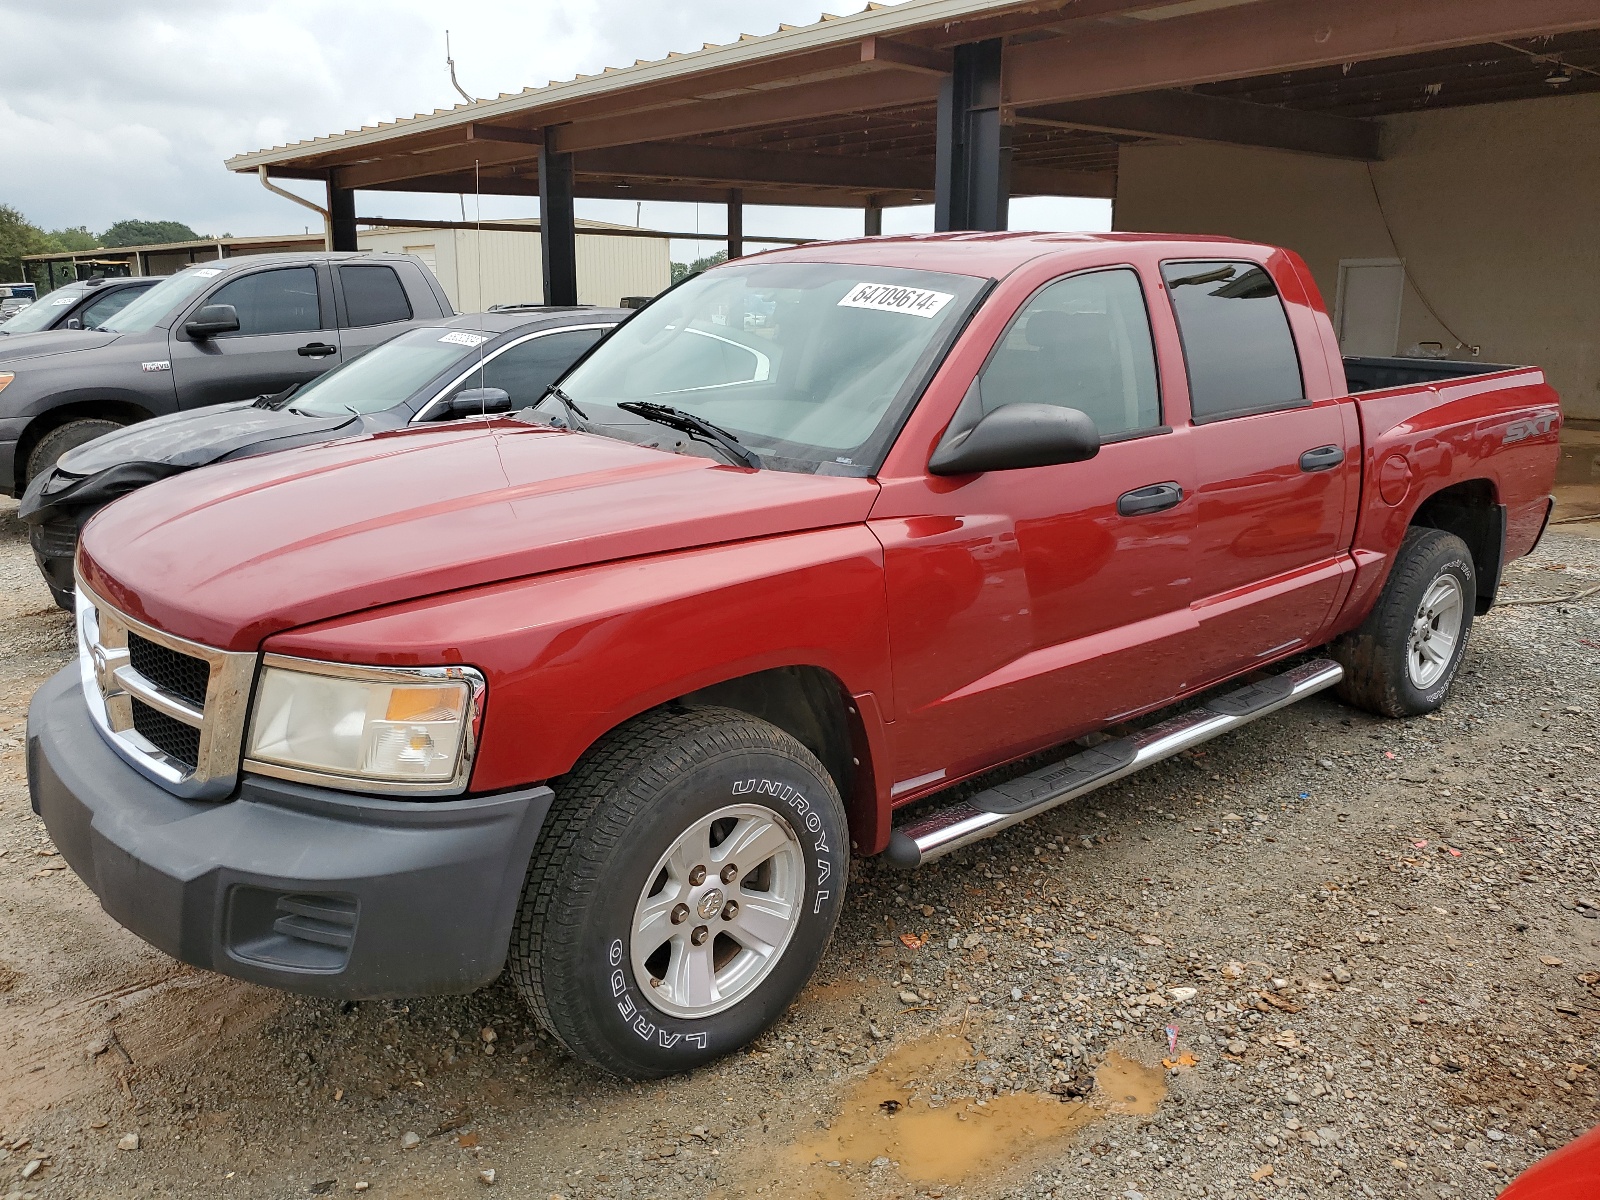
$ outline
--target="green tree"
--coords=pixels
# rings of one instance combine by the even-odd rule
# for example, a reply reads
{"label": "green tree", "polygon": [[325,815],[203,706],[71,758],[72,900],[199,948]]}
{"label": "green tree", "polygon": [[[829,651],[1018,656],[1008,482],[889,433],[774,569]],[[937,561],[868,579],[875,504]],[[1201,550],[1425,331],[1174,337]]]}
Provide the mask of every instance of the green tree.
{"label": "green tree", "polygon": [[154,244],[199,240],[199,235],[186,224],[176,221],[150,221],[128,219],[116,223],[100,235],[100,246],[113,247]]}
{"label": "green tree", "polygon": [[727,261],[727,255],[725,251],[719,251],[711,255],[697,259],[691,263],[672,262],[670,265],[671,273],[670,277],[673,284],[677,284],[689,276]]}
{"label": "green tree", "polygon": [[101,244],[99,238],[84,226],[79,226],[50,231],[48,236],[58,249],[64,251],[85,251],[99,248]]}
{"label": "green tree", "polygon": [[24,279],[21,259],[25,255],[51,252],[55,247],[43,230],[27,221],[15,208],[0,204],[0,282],[18,282]]}

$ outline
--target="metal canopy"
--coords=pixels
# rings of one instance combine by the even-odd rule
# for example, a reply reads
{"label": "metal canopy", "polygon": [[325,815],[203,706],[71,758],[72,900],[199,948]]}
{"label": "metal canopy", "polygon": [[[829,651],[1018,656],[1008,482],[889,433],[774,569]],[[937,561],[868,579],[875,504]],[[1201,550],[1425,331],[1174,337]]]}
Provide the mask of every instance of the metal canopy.
{"label": "metal canopy", "polygon": [[[540,155],[558,168],[557,197],[569,170],[572,196],[727,202],[734,192],[743,204],[886,206],[930,201],[953,180],[939,177],[940,162],[960,172],[954,221],[992,210],[999,194],[1114,196],[1119,145],[1149,139],[1224,143],[1367,161],[1381,156],[1378,115],[1600,90],[1600,5],[1591,0],[1139,0],[911,0],[739,42],[233,158],[228,169],[326,181],[335,215],[350,221],[344,198],[354,189],[540,195]],[[940,120],[940,92],[963,87],[957,67],[981,42],[1000,47],[1000,99],[987,126],[963,106],[961,120]]]}

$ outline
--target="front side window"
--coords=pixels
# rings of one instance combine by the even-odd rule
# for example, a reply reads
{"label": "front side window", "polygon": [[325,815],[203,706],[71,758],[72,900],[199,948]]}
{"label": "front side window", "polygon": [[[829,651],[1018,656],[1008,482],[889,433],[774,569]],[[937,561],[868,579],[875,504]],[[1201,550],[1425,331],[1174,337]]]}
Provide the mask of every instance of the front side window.
{"label": "front side window", "polygon": [[295,394],[289,406],[292,411],[312,416],[364,415],[389,410],[407,399],[450,370],[460,368],[468,358],[476,359],[492,336],[484,332],[458,329],[427,328],[410,330],[315,379]]}
{"label": "front side window", "polygon": [[19,334],[43,330],[62,314],[63,310],[79,300],[88,289],[88,284],[79,282],[68,284],[38,299],[14,313],[10,318],[0,323],[0,330],[8,334]]}
{"label": "front side window", "polygon": [[[628,402],[670,406],[716,424],[762,457],[763,465],[791,470],[869,473],[877,469],[910,406],[988,282],[982,278],[899,268],[823,263],[752,262],[714,269],[669,292],[622,326],[562,381],[562,390],[589,415],[593,430],[667,447],[678,435],[616,406]],[[563,406],[553,397],[538,405],[540,415],[562,419]]]}
{"label": "front side window", "polygon": [[120,312],[100,324],[100,329],[120,333],[140,333],[148,331],[212,282],[222,269],[213,267],[189,267],[165,279],[140,295]]}
{"label": "front side window", "polygon": [[1113,269],[1073,276],[1052,283],[1035,295],[1013,321],[981,375],[980,392],[984,412],[1012,403],[1044,403],[1079,409],[1092,418],[1103,440],[1162,426],[1154,347],[1142,288],[1135,270]]}
{"label": "front side window", "polygon": [[103,323],[118,314],[139,296],[144,289],[130,286],[107,293],[89,302],[79,313],[79,317],[85,329],[93,329],[101,327]]}
{"label": "front side window", "polygon": [[236,336],[252,336],[277,333],[314,331],[322,328],[315,267],[297,267],[258,272],[228,282],[206,299],[206,305],[231,305],[237,312],[240,328]]}
{"label": "front side window", "polygon": [[377,265],[347,266],[338,267],[350,327],[356,328],[372,326],[411,319],[413,313],[398,275],[392,267]]}
{"label": "front side window", "polygon": [[1162,269],[1177,320],[1188,373],[1193,421],[1199,422],[1302,406],[1305,395],[1294,339],[1282,301],[1268,272],[1254,262],[1188,261],[1164,263]]}
{"label": "front side window", "polygon": [[496,388],[504,390],[510,398],[512,410],[526,408],[538,402],[558,378],[606,332],[598,328],[557,332],[535,336],[502,351],[469,374],[451,393],[480,388]]}

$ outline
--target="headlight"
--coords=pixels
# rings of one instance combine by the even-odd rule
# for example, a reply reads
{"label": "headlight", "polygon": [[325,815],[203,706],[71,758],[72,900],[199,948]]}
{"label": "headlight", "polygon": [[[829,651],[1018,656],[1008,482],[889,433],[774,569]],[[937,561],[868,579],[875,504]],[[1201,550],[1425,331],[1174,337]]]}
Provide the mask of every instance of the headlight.
{"label": "headlight", "polygon": [[346,787],[359,783],[377,791],[449,793],[465,789],[475,747],[485,688],[481,674],[468,666],[403,669],[358,667],[268,655],[257,686],[246,746],[246,768],[285,778]]}

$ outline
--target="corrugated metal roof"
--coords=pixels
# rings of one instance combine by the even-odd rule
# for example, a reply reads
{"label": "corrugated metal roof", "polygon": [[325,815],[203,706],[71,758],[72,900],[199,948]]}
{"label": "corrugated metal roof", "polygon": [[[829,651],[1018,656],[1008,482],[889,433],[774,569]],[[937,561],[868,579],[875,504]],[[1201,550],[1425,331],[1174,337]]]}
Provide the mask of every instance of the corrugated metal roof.
{"label": "corrugated metal roof", "polygon": [[319,137],[229,157],[225,164],[230,171],[252,171],[263,165],[289,164],[298,158],[379,143],[392,138],[519,114],[751,62],[822,49],[872,36],[881,37],[956,21],[1013,12],[1048,11],[1064,7],[1068,0],[906,0],[898,4],[869,3],[861,12],[842,17],[825,13],[817,21],[805,26],[783,25],[768,35],[741,34],[736,41],[720,45],[708,43],[699,51],[669,54],[660,60],[638,60],[630,67],[609,67],[600,72],[486,99]]}

